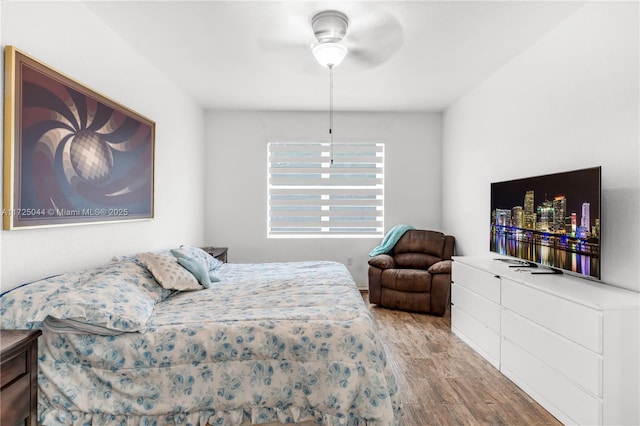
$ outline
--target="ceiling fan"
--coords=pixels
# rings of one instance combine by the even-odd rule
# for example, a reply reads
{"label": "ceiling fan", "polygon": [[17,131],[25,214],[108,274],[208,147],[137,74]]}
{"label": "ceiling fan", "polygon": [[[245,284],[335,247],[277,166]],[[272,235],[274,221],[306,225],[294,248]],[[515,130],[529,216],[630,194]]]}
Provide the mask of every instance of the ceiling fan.
{"label": "ceiling fan", "polygon": [[[311,64],[305,60],[323,55],[326,50],[346,48],[347,53],[344,67],[365,70],[374,68],[386,62],[398,51],[404,41],[403,28],[397,17],[383,8],[374,6],[370,3],[365,6],[359,2],[345,2],[340,5],[340,9],[309,10],[319,4],[314,2],[289,2],[288,12],[265,22],[258,43],[260,47],[276,55],[290,64]],[[310,50],[316,52],[313,56],[309,54]],[[308,51],[303,56],[302,50]]]}
{"label": "ceiling fan", "polygon": [[[353,22],[344,12],[333,9],[317,11],[312,14],[309,23],[316,41],[309,44],[308,31],[294,36],[294,32],[301,22],[299,19],[288,19],[284,27],[287,31],[285,38],[279,38],[266,43],[261,43],[263,46],[296,54],[296,58],[290,57],[287,62],[292,63],[303,62],[296,49],[290,48],[294,46],[301,47],[301,40],[308,47],[319,64],[329,69],[330,78],[329,139],[331,149],[330,156],[330,164],[334,165],[333,120],[334,113],[333,104],[333,68],[341,64],[348,53],[349,63],[368,69],[373,68],[387,61],[399,48],[403,41],[403,32],[399,20],[393,15],[382,11],[374,12],[369,9],[358,12],[352,7]],[[345,3],[346,8],[355,3]],[[307,59],[312,56],[307,54]]]}

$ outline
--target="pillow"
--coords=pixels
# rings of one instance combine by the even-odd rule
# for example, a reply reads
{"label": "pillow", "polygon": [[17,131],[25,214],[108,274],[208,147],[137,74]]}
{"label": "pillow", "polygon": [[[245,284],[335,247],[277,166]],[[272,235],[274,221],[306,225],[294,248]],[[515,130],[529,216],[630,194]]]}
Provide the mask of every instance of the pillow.
{"label": "pillow", "polygon": [[101,280],[110,282],[112,285],[117,286],[126,281],[134,284],[140,288],[140,290],[146,292],[148,296],[156,302],[160,302],[168,297],[172,294],[171,290],[166,289],[161,286],[147,268],[143,265],[134,257],[130,257],[125,260],[109,264],[94,276],[100,276]]}
{"label": "pillow", "polygon": [[196,290],[200,290],[203,288],[195,277],[186,269],[179,264],[177,258],[171,255],[166,255],[150,252],[137,254],[136,256],[140,262],[146,266],[160,285],[166,289],[183,291]]}
{"label": "pillow", "polygon": [[181,257],[177,259],[178,263],[189,271],[198,281],[204,288],[211,288],[212,283],[208,272],[203,264],[194,259]]}
{"label": "pillow", "polygon": [[211,288],[211,284],[214,282],[218,282],[219,280],[212,272],[208,270],[209,264],[204,257],[200,255],[197,251],[186,249],[182,247],[177,249],[172,249],[171,253],[177,258],[179,263],[193,274],[198,281],[206,288]]}
{"label": "pillow", "polygon": [[178,252],[182,256],[197,259],[205,264],[207,271],[211,271],[216,269],[225,263],[215,258],[205,251],[199,248],[191,246],[183,245],[179,247],[181,248],[170,250],[174,256],[178,257]]}
{"label": "pillow", "polygon": [[[162,291],[158,292],[151,287],[147,288],[132,276],[124,277],[118,269],[101,267],[89,270],[65,274],[28,284],[9,291],[0,297],[0,328],[13,329],[21,329],[44,328],[43,323],[48,316],[62,320],[73,319],[77,322],[96,326],[96,329],[114,330],[120,332],[132,332],[144,330],[147,322],[153,312],[156,300],[160,300]],[[157,284],[152,285],[159,288]]]}
{"label": "pillow", "polygon": [[43,329],[42,321],[49,314],[46,312],[48,301],[52,298],[63,296],[74,289],[69,285],[79,278],[76,274],[65,274],[26,284],[6,292],[0,296],[0,329]]}
{"label": "pillow", "polygon": [[78,322],[83,322],[94,325],[99,325],[107,329],[125,332],[132,332],[145,330],[147,321],[153,313],[155,302],[150,298],[134,283],[124,282],[113,285],[98,278],[93,282],[88,283],[79,290],[70,292],[61,297],[50,299],[46,311],[49,316],[58,319],[74,319]]}

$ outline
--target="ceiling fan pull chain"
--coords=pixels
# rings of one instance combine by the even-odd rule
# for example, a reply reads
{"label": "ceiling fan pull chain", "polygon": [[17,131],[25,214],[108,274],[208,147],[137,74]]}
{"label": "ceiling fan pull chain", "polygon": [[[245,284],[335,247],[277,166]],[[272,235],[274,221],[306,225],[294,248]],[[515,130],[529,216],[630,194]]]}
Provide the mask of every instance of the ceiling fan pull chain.
{"label": "ceiling fan pull chain", "polygon": [[334,161],[333,144],[333,66],[329,66],[330,74],[330,124],[329,128],[330,142],[330,162],[332,166]]}

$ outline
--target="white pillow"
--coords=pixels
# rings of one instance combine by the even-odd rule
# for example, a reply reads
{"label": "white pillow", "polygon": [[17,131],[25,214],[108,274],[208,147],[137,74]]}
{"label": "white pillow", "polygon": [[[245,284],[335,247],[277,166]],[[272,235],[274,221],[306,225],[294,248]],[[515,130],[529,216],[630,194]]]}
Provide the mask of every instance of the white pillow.
{"label": "white pillow", "polygon": [[166,255],[150,252],[136,254],[136,258],[147,267],[157,281],[163,288],[167,289],[183,291],[196,290],[201,290],[203,287],[194,276],[191,272],[179,264],[177,258],[172,255]]}

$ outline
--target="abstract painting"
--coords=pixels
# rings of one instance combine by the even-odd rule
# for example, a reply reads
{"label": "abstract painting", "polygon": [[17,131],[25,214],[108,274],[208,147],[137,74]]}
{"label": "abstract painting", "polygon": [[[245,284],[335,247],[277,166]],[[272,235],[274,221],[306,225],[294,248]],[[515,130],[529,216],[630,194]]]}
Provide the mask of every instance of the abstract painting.
{"label": "abstract painting", "polygon": [[136,220],[153,218],[153,187],[155,123],[129,109],[90,89],[11,46],[6,46],[5,52],[4,192],[3,229],[14,229]]}

